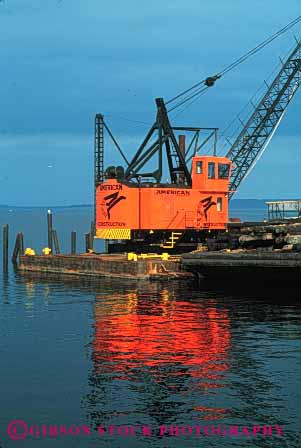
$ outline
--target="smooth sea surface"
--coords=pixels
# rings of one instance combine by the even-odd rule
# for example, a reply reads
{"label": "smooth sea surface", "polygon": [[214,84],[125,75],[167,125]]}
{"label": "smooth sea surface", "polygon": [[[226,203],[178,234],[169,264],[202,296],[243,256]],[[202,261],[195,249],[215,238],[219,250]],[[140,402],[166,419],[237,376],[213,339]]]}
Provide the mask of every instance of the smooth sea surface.
{"label": "smooth sea surface", "polygon": [[[109,279],[92,280],[73,277],[18,275],[10,263],[8,276],[1,273],[0,330],[0,448],[42,447],[67,448],[106,447],[121,448],[156,447],[160,448],[205,447],[301,447],[301,289],[282,280],[273,285],[261,285],[252,277],[246,285],[229,284],[219,281],[209,283],[197,280],[156,282]],[[17,231],[24,231],[25,245],[40,253],[47,244],[47,208],[10,209],[0,208],[1,227],[7,223],[10,230],[10,257]],[[92,210],[87,207],[53,209],[53,224],[59,235],[61,252],[70,252],[70,231],[76,229],[78,237],[77,251],[84,251],[84,233],[89,232]],[[232,214],[246,220],[262,220],[264,214],[263,209],[241,209]],[[262,435],[264,425],[269,435]],[[278,424],[283,435],[277,435]]]}

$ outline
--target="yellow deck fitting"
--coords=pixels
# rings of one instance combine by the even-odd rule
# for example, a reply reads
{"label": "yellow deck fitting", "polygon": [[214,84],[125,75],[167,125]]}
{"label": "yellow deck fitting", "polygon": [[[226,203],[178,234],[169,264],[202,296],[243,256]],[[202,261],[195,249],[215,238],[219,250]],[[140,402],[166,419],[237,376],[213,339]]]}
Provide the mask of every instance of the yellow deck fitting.
{"label": "yellow deck fitting", "polygon": [[161,258],[161,260],[166,261],[169,259],[170,255],[167,253],[158,254],[154,253],[147,254],[141,253],[143,254],[138,255],[132,252],[128,252],[130,253],[127,253],[127,260],[130,261],[138,261],[136,260],[141,259],[143,260],[148,259]]}
{"label": "yellow deck fitting", "polygon": [[128,252],[130,253],[127,253],[127,259],[128,261],[132,261],[133,260],[133,256],[136,255],[132,252]]}
{"label": "yellow deck fitting", "polygon": [[35,251],[31,248],[26,248],[24,254],[25,252],[25,255],[33,256],[35,255]]}
{"label": "yellow deck fitting", "polygon": [[160,245],[163,248],[169,249],[173,249],[180,237],[181,237],[182,233],[183,232],[171,232],[171,234],[169,238],[165,243]]}

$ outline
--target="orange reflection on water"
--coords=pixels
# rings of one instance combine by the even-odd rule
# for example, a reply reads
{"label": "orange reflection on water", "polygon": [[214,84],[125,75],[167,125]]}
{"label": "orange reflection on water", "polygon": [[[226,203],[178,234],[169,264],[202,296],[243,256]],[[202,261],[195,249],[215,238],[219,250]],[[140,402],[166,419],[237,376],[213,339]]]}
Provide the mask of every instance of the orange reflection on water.
{"label": "orange reflection on water", "polygon": [[123,378],[128,378],[128,373],[133,369],[139,369],[146,366],[152,369],[157,369],[162,366],[176,366],[172,373],[172,377],[184,375],[203,379],[205,387],[219,387],[216,380],[228,369],[227,358],[227,352],[230,342],[229,318],[226,310],[217,309],[214,302],[198,303],[181,300],[170,299],[169,290],[163,290],[158,297],[151,297],[147,298],[136,293],[131,293],[112,298],[102,298],[96,303],[95,314],[95,320],[94,358],[97,372],[119,372]]}
{"label": "orange reflection on water", "polygon": [[223,408],[212,408],[204,406],[197,406],[193,409],[201,414],[200,415],[200,419],[203,420],[212,421],[221,419],[225,418],[228,412],[228,410]]}

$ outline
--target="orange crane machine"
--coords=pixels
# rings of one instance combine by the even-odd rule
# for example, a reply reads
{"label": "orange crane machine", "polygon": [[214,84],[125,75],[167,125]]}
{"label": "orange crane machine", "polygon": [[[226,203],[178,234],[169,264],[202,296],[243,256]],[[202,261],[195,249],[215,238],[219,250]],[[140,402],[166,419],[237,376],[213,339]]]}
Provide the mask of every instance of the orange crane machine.
{"label": "orange crane machine", "polygon": [[[205,142],[199,143],[199,134],[205,128],[171,126],[168,114],[171,110],[200,95],[214,84],[228,69],[199,83],[165,103],[161,97],[156,99],[157,114],[155,122],[147,134],[131,161],[128,161],[104,120],[102,114],[97,114],[95,120],[95,219],[96,237],[109,241],[109,251],[157,251],[191,250],[200,242],[204,241],[208,233],[226,230],[229,221],[228,212],[229,200],[267,146],[300,84],[301,56],[298,42],[254,110],[237,138],[224,157],[216,156],[217,128],[206,128],[211,132],[207,138],[213,140],[212,155],[198,155]],[[104,129],[108,132],[121,155],[126,166],[110,166],[104,169]],[[163,171],[166,167],[169,173],[169,182],[162,182]],[[186,149],[185,138],[187,133],[192,133],[190,144]],[[172,106],[167,110],[168,103]]]}

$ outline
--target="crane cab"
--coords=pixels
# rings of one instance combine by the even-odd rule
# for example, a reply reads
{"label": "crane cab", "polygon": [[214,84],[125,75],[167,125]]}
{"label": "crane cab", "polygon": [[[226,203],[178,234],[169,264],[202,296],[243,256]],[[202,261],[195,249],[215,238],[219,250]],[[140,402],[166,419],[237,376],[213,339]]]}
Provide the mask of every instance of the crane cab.
{"label": "crane cab", "polygon": [[230,175],[231,165],[231,161],[227,158],[223,157],[211,156],[195,156],[192,160],[192,189],[200,189],[204,191],[217,191],[228,193]]}

